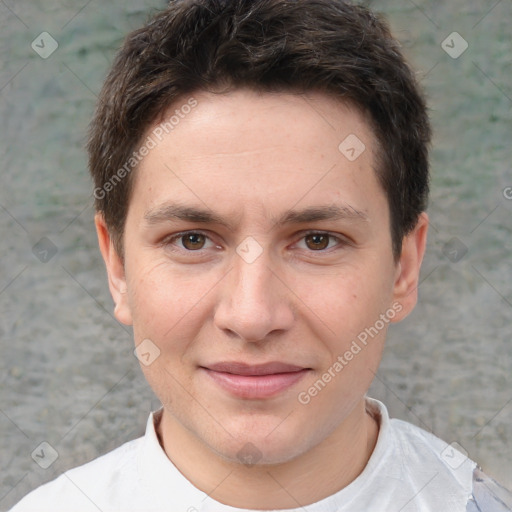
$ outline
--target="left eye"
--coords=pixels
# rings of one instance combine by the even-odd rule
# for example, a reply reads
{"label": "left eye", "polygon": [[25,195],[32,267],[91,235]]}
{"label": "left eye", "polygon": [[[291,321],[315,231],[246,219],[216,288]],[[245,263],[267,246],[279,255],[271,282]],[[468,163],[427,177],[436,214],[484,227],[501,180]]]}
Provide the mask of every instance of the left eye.
{"label": "left eye", "polygon": [[328,233],[322,232],[311,232],[305,234],[302,238],[305,242],[306,247],[314,251],[320,251],[324,250],[329,247],[330,241],[336,239],[340,244],[340,239]]}
{"label": "left eye", "polygon": [[184,248],[190,251],[194,251],[203,249],[206,242],[210,238],[205,235],[201,233],[197,232],[188,232],[177,235],[173,237],[168,240],[169,243],[173,242],[176,240],[181,240]]}

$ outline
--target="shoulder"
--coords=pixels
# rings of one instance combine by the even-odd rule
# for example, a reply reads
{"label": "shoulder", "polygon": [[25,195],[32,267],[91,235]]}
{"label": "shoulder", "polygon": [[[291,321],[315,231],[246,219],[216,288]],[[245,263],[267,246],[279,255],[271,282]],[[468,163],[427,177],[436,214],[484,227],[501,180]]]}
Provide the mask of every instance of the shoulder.
{"label": "shoulder", "polygon": [[432,433],[408,422],[397,419],[391,419],[390,422],[393,427],[394,432],[400,443],[402,451],[406,451],[408,456],[422,458],[426,457],[432,463],[436,464],[439,470],[444,471],[458,479],[466,479],[471,476],[473,471],[477,464],[470,459],[462,446],[455,442],[450,444],[446,442]]}
{"label": "shoulder", "polygon": [[450,510],[450,512],[465,512],[467,503],[472,491],[472,475],[476,464],[457,448],[456,444],[450,445],[431,433],[408,422],[397,419],[390,419],[385,404],[371,398],[367,404],[367,410],[374,415],[379,424],[379,435],[376,446],[367,467],[374,476],[372,481],[378,482],[393,502],[395,507],[410,511],[421,512],[435,510]]}
{"label": "shoulder", "polygon": [[476,467],[473,476],[473,490],[472,495],[467,505],[467,512],[508,512],[512,511],[512,493],[486,474],[480,468]]}
{"label": "shoulder", "polygon": [[484,473],[468,455],[461,446],[456,443],[449,444],[431,433],[405,421],[392,419],[391,423],[401,442],[402,450],[408,452],[408,457],[418,457],[429,463],[436,472],[436,481],[441,475],[445,486],[451,479],[453,487],[458,486],[462,489],[469,490],[465,512],[512,512],[512,493]]}
{"label": "shoulder", "polygon": [[111,497],[113,488],[124,489],[132,487],[136,484],[138,478],[137,469],[137,453],[144,438],[142,437],[128,442],[106,454],[78,467],[68,470],[57,478],[37,488],[24,497],[10,512],[40,512],[64,510],[71,504],[74,512],[97,512],[107,495]]}

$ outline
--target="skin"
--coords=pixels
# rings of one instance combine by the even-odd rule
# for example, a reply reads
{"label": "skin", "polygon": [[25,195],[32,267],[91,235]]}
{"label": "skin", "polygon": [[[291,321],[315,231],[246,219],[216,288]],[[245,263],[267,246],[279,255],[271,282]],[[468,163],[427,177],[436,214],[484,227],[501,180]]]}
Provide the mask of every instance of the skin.
{"label": "skin", "polygon": [[[374,448],[378,434],[378,423],[365,411],[364,398],[380,362],[388,324],[306,405],[296,399],[325,373],[359,335],[395,304],[402,308],[390,322],[403,320],[416,305],[419,272],[426,244],[428,217],[421,213],[416,228],[404,238],[399,262],[393,259],[387,198],[375,175],[376,140],[365,118],[355,109],[324,94],[259,93],[240,89],[225,94],[194,93],[198,105],[145,157],[137,170],[124,233],[124,263],[115,251],[101,213],[95,215],[99,242],[106,265],[117,320],[133,327],[136,345],[149,338],[161,352],[150,366],[140,365],[146,378],[165,407],[158,431],[165,453],[193,484],[216,500],[232,506],[258,509],[291,508],[314,503],[345,487],[362,472]],[[221,361],[242,361],[252,364],[279,361],[312,368],[301,381],[276,396],[258,400],[232,396],[207,377],[198,367]],[[347,211],[360,213],[335,220],[307,221],[299,224],[277,225],[276,220],[289,209],[342,205]],[[162,205],[177,201],[181,204],[205,209],[233,223],[229,229],[220,224],[162,218]],[[337,147],[350,134],[355,134],[367,147],[355,161],[349,161]],[[264,251],[249,264],[235,250],[250,235]],[[237,455],[248,442],[258,450],[260,459],[250,468]],[[200,232],[193,245],[182,237],[170,238],[184,231]],[[333,238],[316,238],[305,231],[329,232]]]}

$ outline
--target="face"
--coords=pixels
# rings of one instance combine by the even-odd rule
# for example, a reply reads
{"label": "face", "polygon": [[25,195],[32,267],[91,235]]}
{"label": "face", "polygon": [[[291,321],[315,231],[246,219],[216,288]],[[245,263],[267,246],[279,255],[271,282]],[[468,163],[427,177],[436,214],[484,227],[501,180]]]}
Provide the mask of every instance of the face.
{"label": "face", "polygon": [[[96,217],[101,247],[106,261],[118,320],[133,325],[136,344],[144,354],[141,366],[147,380],[164,405],[164,427],[181,429],[227,460],[239,461],[245,450],[255,450],[262,463],[286,462],[318,445],[339,429],[360,405],[378,367],[388,325],[405,317],[415,304],[418,273],[426,235],[426,216],[421,217],[416,230],[405,239],[400,262],[393,260],[387,199],[375,175],[377,141],[360,112],[325,95],[259,94],[245,89],[226,94],[194,93],[197,104],[167,133],[155,125],[146,133],[157,142],[137,168],[124,234],[125,261],[123,266],[113,249],[101,216]],[[163,117],[169,119],[175,106]]]}

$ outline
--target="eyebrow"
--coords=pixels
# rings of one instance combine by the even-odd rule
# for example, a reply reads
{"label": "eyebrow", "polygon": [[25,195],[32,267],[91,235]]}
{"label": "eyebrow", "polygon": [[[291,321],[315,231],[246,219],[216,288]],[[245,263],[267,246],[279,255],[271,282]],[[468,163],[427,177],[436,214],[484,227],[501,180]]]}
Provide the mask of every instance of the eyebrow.
{"label": "eyebrow", "polygon": [[[216,224],[221,225],[234,232],[235,227],[232,221],[223,218],[210,210],[194,207],[181,205],[176,203],[168,203],[149,210],[144,214],[144,219],[148,225],[153,225],[174,220],[187,221],[195,223],[210,224]],[[289,210],[283,213],[278,219],[272,218],[276,227],[293,224],[298,224],[326,220],[338,220],[369,221],[368,217],[364,212],[360,211],[349,205],[340,205],[314,206],[299,210]]]}

